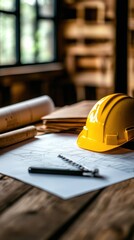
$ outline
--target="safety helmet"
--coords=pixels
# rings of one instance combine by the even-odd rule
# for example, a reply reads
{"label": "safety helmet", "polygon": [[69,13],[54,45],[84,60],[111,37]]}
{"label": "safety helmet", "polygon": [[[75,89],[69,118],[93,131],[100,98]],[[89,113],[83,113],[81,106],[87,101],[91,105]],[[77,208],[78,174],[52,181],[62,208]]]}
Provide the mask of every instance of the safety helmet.
{"label": "safety helmet", "polygon": [[77,143],[79,147],[89,150],[98,152],[102,152],[110,150],[120,146],[134,138],[134,98],[124,94],[120,93],[114,93],[116,94],[111,94],[99,100],[93,107],[89,113],[87,119],[86,124],[83,128],[77,139]]}

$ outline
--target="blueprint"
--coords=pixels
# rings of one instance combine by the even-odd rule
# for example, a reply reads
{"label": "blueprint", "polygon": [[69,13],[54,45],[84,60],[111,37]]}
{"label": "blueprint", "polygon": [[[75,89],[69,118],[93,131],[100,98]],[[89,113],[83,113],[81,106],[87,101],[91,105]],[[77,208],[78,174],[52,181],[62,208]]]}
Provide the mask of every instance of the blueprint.
{"label": "blueprint", "polygon": [[[0,173],[7,175],[44,190],[61,198],[66,199],[74,197],[85,193],[103,188],[115,183],[134,177],[134,150],[127,149],[123,148],[118,148],[112,152],[106,153],[97,153],[82,149],[78,147],[76,143],[77,135],[71,134],[63,134],[60,133],[56,134],[49,134],[38,136],[33,139],[28,140],[3,149],[0,153]],[[95,168],[99,168],[100,174],[105,177],[103,178],[84,177],[78,176],[71,176],[40,174],[32,174],[27,171],[30,166],[65,168],[71,169],[75,167],[69,164],[62,159],[58,157],[59,154],[78,163],[83,165],[87,168],[91,170]]]}

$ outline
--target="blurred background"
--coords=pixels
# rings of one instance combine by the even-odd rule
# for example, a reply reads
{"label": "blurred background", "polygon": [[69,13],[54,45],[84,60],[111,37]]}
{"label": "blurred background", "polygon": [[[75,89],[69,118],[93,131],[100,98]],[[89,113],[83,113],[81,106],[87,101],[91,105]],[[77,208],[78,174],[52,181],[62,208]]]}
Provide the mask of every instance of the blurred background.
{"label": "blurred background", "polygon": [[49,95],[54,101],[56,106],[61,106],[74,103],[86,99],[93,100],[97,100],[106,95],[115,92],[122,92],[134,96],[134,83],[133,79],[134,71],[134,0],[50,0],[0,0],[0,107],[43,95]]}

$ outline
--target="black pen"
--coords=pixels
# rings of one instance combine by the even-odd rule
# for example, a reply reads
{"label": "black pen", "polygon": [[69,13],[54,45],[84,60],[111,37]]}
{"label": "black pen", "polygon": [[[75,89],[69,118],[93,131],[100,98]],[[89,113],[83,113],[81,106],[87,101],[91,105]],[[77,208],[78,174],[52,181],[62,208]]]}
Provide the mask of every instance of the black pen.
{"label": "black pen", "polygon": [[84,171],[80,170],[64,169],[58,168],[54,169],[56,168],[52,168],[36,167],[32,167],[32,166],[28,168],[29,173],[34,173],[49,174],[63,175],[78,176],[94,177],[98,177],[101,178],[103,177],[99,175],[97,169],[96,169],[92,171]]}

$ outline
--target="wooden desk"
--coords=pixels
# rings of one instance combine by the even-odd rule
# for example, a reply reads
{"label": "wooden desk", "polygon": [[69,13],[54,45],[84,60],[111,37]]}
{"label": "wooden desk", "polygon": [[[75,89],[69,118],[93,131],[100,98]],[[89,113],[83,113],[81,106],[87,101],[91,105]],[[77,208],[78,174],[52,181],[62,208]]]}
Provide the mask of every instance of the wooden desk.
{"label": "wooden desk", "polygon": [[67,200],[63,200],[44,191],[3,175],[0,175],[0,240],[42,240],[46,239],[79,240],[87,239],[85,240],[116,240],[127,239],[131,240],[134,239],[134,179],[129,180],[119,183],[98,191],[96,191]]}

